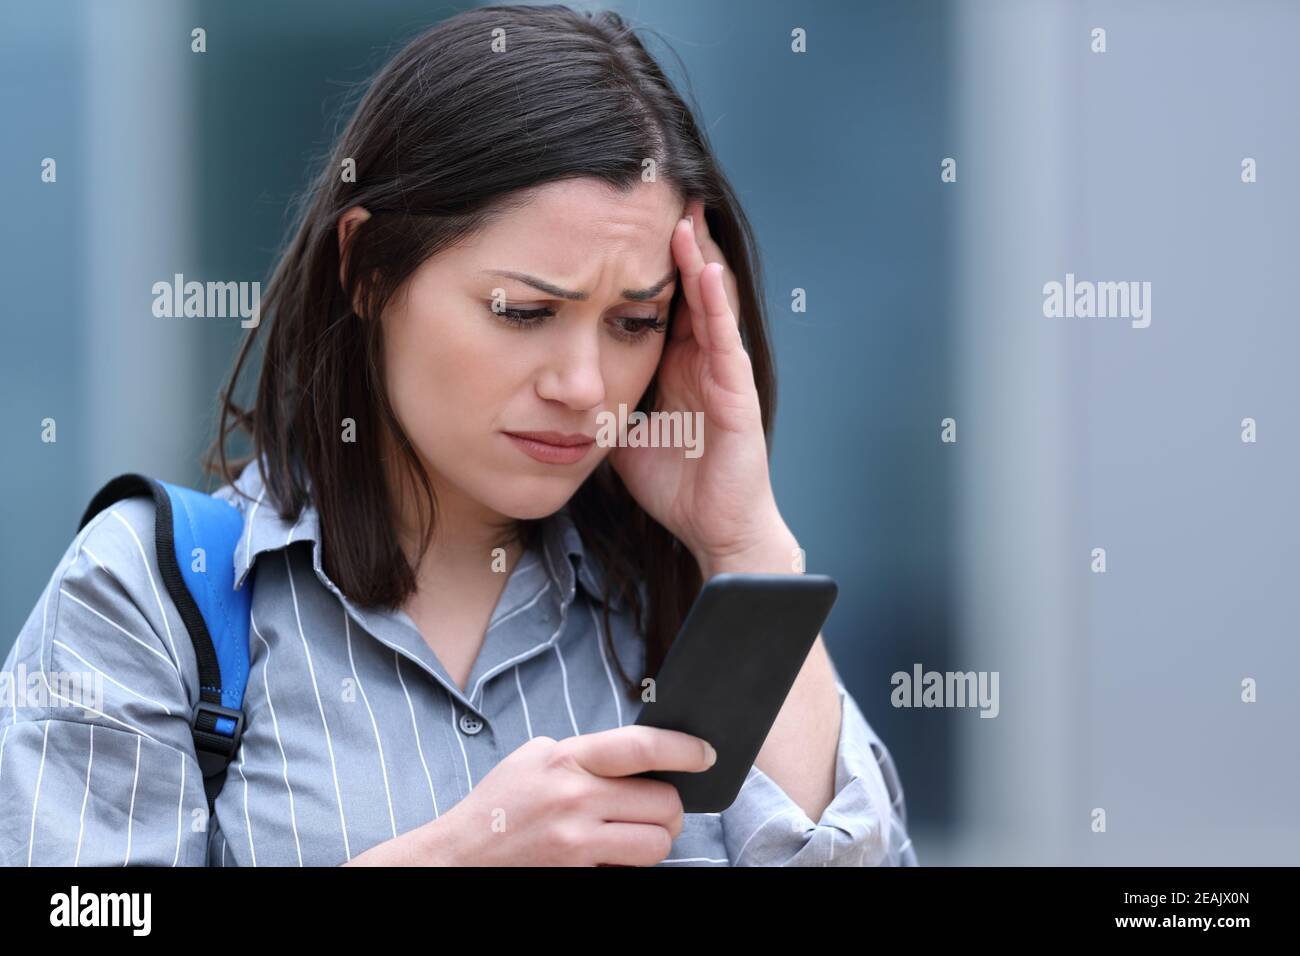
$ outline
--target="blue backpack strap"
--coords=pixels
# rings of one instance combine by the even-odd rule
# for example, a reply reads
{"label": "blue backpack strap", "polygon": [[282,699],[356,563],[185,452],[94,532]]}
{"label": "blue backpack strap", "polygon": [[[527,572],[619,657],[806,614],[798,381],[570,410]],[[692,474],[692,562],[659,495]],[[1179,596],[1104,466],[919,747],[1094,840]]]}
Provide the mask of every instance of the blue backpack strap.
{"label": "blue backpack strap", "polygon": [[[198,664],[200,696],[190,720],[196,753],[203,775],[210,811],[224,780],[226,769],[240,745],[246,720],[242,706],[249,668],[249,628],[252,580],[247,578],[241,590],[234,590],[233,556],[243,531],[243,514],[228,502],[199,491],[129,472],[107,482],[91,501],[78,526],[79,531],[101,510],[124,498],[146,494],[155,502],[155,545],[161,577],[189,633]],[[202,548],[203,570],[195,570],[196,550]]]}

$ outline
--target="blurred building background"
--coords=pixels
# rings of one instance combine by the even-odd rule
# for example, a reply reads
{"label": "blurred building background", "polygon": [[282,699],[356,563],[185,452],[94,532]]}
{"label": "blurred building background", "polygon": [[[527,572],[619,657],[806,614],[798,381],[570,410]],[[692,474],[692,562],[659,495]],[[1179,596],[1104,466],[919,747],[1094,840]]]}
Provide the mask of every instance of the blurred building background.
{"label": "blurred building background", "polygon": [[[699,114],[759,233],[781,388],[773,463],[778,502],[808,551],[809,569],[835,575],[842,591],[825,631],[839,670],[900,767],[921,863],[1276,864],[1300,861],[1297,604],[1300,449],[1294,278],[1300,241],[1298,5],[1277,2],[832,2],[613,0],[606,5],[655,30],[682,56]],[[257,4],[132,0],[43,4],[5,0],[0,38],[0,101],[5,119],[0,265],[11,302],[4,337],[0,653],[8,649],[97,487],[124,470],[199,485],[198,458],[215,433],[215,402],[242,333],[237,320],[153,318],[151,284],[171,277],[266,282],[294,197],[315,170],[355,91],[410,35],[471,4],[318,0]],[[1152,282],[1152,325],[1135,330],[1126,319],[1045,319],[1042,286],[1070,272],[1084,280]],[[999,712],[891,707],[892,673],[925,670],[998,672]],[[193,27],[207,29],[207,53],[189,52]],[[1258,442],[1240,441],[1244,417],[1258,421]],[[44,158],[57,159],[57,184],[40,181]],[[1243,158],[1257,160],[1258,182],[1241,182]],[[794,28],[807,30],[807,53],[790,52]],[[790,311],[793,289],[806,289],[808,312]],[[1245,678],[1258,681],[1258,702],[1240,701]],[[943,419],[956,420],[957,443],[941,442]],[[1106,574],[1090,570],[1096,547],[1107,550]],[[57,442],[40,441],[45,418],[57,421]],[[956,160],[956,183],[940,181],[944,159]],[[1106,833],[1092,832],[1094,808],[1106,810]],[[1095,28],[1106,30],[1106,52],[1093,52]]]}

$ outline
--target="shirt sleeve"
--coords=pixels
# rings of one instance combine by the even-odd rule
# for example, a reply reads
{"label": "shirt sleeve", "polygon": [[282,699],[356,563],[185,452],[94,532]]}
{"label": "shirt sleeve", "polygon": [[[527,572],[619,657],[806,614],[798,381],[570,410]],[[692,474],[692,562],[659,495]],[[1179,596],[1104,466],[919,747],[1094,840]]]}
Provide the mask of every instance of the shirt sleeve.
{"label": "shirt sleeve", "polygon": [[721,813],[726,851],[732,866],[916,866],[917,862],[906,829],[906,812],[902,787],[890,753],[865,720],[855,700],[835,674],[842,715],[835,760],[835,795],[816,823],[765,772],[753,765],[734,803]]}
{"label": "shirt sleeve", "polygon": [[153,503],[138,497],[119,502],[92,519],[68,547],[8,653],[0,681],[0,863],[10,866],[202,866],[207,864],[207,802],[190,730],[190,701],[198,696],[193,645],[159,575],[154,548]]}

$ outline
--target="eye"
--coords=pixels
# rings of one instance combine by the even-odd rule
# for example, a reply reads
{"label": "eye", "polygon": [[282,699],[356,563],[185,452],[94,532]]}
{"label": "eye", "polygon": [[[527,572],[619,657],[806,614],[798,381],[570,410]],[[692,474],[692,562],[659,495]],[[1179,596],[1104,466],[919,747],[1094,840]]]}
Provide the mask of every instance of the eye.
{"label": "eye", "polygon": [[651,333],[664,333],[668,322],[659,316],[642,317],[628,316],[620,316],[613,319],[616,335],[625,341],[635,342],[641,340],[648,339]]}
{"label": "eye", "polygon": [[[651,333],[664,333],[668,323],[660,316],[617,316],[610,319],[613,334],[624,342],[637,342],[647,339]],[[549,307],[525,308],[502,306],[498,309],[488,302],[487,307],[490,313],[507,325],[518,328],[538,328],[549,318],[557,313]]]}
{"label": "eye", "polygon": [[505,307],[498,310],[488,303],[488,308],[491,313],[507,324],[516,327],[529,327],[540,326],[545,319],[555,314],[554,310],[547,308],[524,309]]}

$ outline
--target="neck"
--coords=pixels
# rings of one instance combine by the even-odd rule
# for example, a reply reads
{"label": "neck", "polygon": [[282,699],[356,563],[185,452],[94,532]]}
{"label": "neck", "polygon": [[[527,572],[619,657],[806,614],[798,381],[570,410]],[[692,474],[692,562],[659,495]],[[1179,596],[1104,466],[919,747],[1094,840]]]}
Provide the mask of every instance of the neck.
{"label": "neck", "polygon": [[[436,507],[433,536],[417,570],[417,578],[423,581],[434,575],[472,577],[491,570],[495,549],[504,549],[506,566],[513,568],[524,548],[518,522],[488,508],[442,480],[439,475],[422,462],[433,490]],[[421,545],[419,519],[423,494],[408,476],[406,480],[390,480],[397,517],[399,541],[409,561],[415,566]]]}

